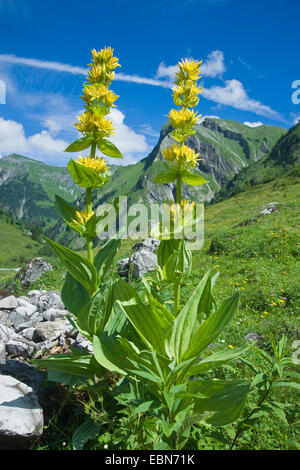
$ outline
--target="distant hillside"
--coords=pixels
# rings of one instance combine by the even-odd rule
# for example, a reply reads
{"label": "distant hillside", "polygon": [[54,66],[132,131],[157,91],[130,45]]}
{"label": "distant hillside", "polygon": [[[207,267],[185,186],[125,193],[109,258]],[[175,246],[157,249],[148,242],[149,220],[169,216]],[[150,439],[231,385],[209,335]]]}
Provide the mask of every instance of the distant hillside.
{"label": "distant hillside", "polygon": [[12,154],[0,159],[0,207],[5,211],[11,211],[16,217],[30,224],[38,224],[44,226],[49,226],[58,218],[54,206],[54,195],[58,194],[70,201],[78,197],[81,191],[77,186],[75,186],[67,168],[52,166],[27,157],[14,154]]}
{"label": "distant hillside", "polygon": [[292,128],[284,135],[278,141],[270,153],[257,162],[253,163],[248,167],[244,169],[231,180],[228,184],[224,186],[216,196],[214,201],[222,200],[240,192],[248,189],[253,186],[271,181],[278,177],[289,174],[291,177],[299,175],[300,171],[300,122]]}

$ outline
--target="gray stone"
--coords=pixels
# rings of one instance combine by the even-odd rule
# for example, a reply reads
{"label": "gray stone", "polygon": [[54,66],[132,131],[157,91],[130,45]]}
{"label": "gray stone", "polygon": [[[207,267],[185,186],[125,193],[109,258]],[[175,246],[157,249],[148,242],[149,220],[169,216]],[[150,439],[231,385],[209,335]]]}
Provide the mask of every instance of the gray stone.
{"label": "gray stone", "polygon": [[65,307],[61,299],[60,295],[59,295],[54,291],[50,292],[49,293],[48,301],[49,307],[61,310],[65,310]]}
{"label": "gray stone", "polygon": [[88,340],[79,332],[76,337],[75,344],[76,347],[81,350],[86,349],[87,349],[89,353],[93,353],[93,350],[92,343]]}
{"label": "gray stone", "polygon": [[67,326],[64,320],[60,319],[56,319],[55,321],[46,321],[36,325],[36,329],[32,339],[37,343],[47,341],[53,341],[60,337],[59,336],[65,332]]}
{"label": "gray stone", "polygon": [[19,282],[24,287],[28,287],[33,282],[38,279],[46,272],[53,269],[52,265],[47,262],[41,258],[34,258],[29,260],[28,260],[24,268],[15,276],[15,280]]}
{"label": "gray stone", "polygon": [[148,250],[144,249],[140,249],[140,250],[133,254],[130,258],[130,268],[132,273],[132,277],[136,279],[141,277],[147,273],[147,272],[155,270],[157,263],[157,258],[156,254]]}
{"label": "gray stone", "polygon": [[160,243],[160,240],[158,240],[151,238],[147,238],[143,240],[136,243],[133,247],[133,249],[138,250],[139,250],[142,248],[153,252],[156,250]]}
{"label": "gray stone", "polygon": [[26,328],[21,331],[20,334],[22,337],[29,341],[33,341],[33,336],[36,330],[36,328],[34,327],[28,327],[30,328]]}
{"label": "gray stone", "polygon": [[6,363],[6,359],[5,346],[4,342],[0,337],[0,365],[2,365]]}
{"label": "gray stone", "polygon": [[1,300],[0,301],[0,309],[9,309],[9,310],[17,308],[19,304],[18,300],[15,296],[11,295],[11,296],[6,297]]}
{"label": "gray stone", "polygon": [[0,375],[0,450],[15,450],[28,449],[33,443],[43,433],[43,412],[39,404],[37,396],[31,387],[8,375]]}
{"label": "gray stone", "polygon": [[0,324],[0,339],[6,344],[9,340],[14,338],[17,336],[14,329],[11,328],[1,323]]}
{"label": "gray stone", "polygon": [[7,355],[12,356],[21,357],[25,359],[29,358],[33,352],[33,348],[29,346],[25,342],[11,339],[6,343],[6,351]]}
{"label": "gray stone", "polygon": [[18,298],[19,305],[20,306],[16,308],[16,311],[19,313],[23,313],[27,316],[29,317],[34,313],[37,311],[37,306],[34,305],[23,299]]}
{"label": "gray stone", "polygon": [[55,321],[56,318],[65,318],[69,311],[56,308],[52,308],[52,307],[48,309],[43,313],[43,317],[44,321]]}

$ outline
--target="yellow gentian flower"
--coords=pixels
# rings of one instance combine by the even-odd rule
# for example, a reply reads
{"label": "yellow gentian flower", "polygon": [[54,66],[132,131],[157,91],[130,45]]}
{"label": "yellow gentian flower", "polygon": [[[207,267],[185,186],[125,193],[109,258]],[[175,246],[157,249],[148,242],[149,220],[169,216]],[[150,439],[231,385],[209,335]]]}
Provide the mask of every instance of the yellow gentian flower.
{"label": "yellow gentian flower", "polygon": [[102,173],[106,172],[109,168],[107,165],[107,162],[102,158],[104,157],[79,157],[78,159],[78,163],[88,168],[90,168],[98,172],[98,173]]}

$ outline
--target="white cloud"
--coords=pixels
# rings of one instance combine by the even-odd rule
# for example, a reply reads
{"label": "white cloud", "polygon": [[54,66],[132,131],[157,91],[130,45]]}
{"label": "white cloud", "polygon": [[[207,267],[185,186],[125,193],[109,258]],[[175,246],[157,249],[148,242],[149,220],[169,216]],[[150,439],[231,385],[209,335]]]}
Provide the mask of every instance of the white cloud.
{"label": "white cloud", "polygon": [[200,68],[201,75],[209,77],[215,77],[220,76],[224,73],[226,69],[224,61],[224,56],[223,52],[219,50],[215,50],[210,53],[207,58],[203,63]]}
{"label": "white cloud", "polygon": [[254,127],[259,127],[265,124],[263,124],[263,123],[259,121],[257,122],[253,122],[245,121],[244,124],[245,125],[249,127],[256,128]]}
{"label": "white cloud", "polygon": [[43,130],[39,133],[26,137],[23,125],[15,121],[0,118],[0,154],[3,156],[12,153],[18,153],[45,161],[48,157],[52,157],[64,151],[68,143],[62,139],[54,139],[47,130]]}
{"label": "white cloud", "polygon": [[114,108],[109,115],[113,122],[116,128],[115,135],[110,138],[120,150],[123,155],[123,160],[110,159],[110,162],[116,164],[122,164],[126,165],[129,164],[134,163],[141,158],[146,156],[151,149],[151,148],[147,142],[145,135],[137,133],[131,128],[125,124],[125,115],[118,109]]}
{"label": "white cloud", "polygon": [[225,81],[225,86],[214,86],[204,89],[203,96],[208,99],[222,105],[231,106],[239,110],[250,111],[259,115],[282,121],[285,121],[281,114],[274,110],[270,107],[248,97],[243,85],[240,81],[233,79]]}

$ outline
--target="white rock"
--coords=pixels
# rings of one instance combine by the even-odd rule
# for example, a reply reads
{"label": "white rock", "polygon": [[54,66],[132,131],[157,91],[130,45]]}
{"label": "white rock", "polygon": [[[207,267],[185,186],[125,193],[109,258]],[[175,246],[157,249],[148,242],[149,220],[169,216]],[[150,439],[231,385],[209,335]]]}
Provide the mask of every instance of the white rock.
{"label": "white rock", "polygon": [[19,305],[16,309],[17,312],[23,314],[21,313],[25,313],[25,315],[29,317],[34,313],[37,311],[37,306],[34,305],[22,299],[18,299]]}
{"label": "white rock", "polygon": [[27,358],[33,353],[33,348],[31,347],[27,344],[18,340],[10,339],[6,344],[6,351],[8,355],[12,355],[26,359]]}
{"label": "white rock", "polygon": [[36,395],[32,388],[12,377],[7,375],[0,375],[0,450],[26,449],[43,433],[43,412],[40,406]]}
{"label": "white rock", "polygon": [[2,339],[0,339],[0,364],[5,364],[6,362],[5,345]]}
{"label": "white rock", "polygon": [[11,295],[11,296],[6,297],[1,300],[0,301],[0,309],[14,309],[19,306],[18,300],[15,296]]}

